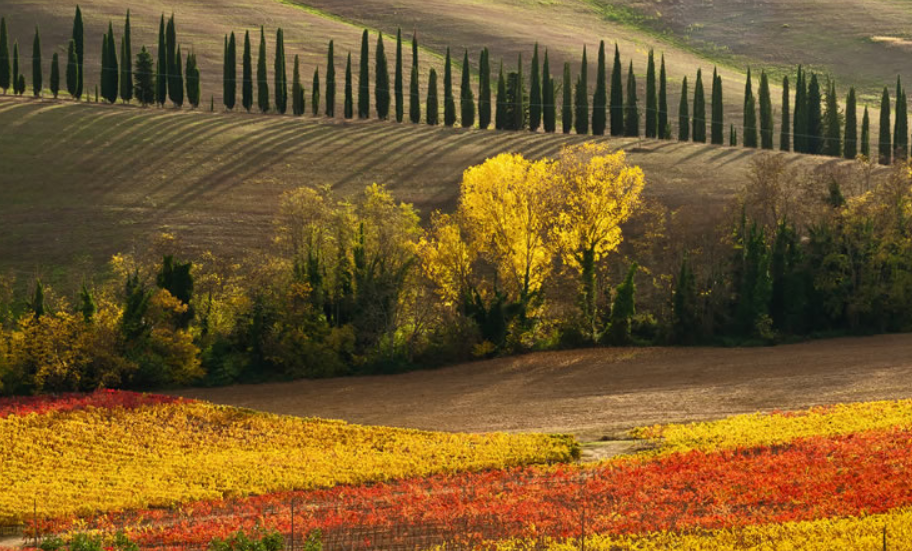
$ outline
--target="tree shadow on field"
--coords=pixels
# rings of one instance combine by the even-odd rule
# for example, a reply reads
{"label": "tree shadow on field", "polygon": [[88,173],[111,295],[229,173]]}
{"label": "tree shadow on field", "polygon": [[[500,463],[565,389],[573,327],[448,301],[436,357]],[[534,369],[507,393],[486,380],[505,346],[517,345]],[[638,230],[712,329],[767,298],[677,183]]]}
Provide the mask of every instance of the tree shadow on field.
{"label": "tree shadow on field", "polygon": [[720,163],[720,166],[726,166],[733,163],[740,161],[746,158],[751,157],[756,153],[756,150],[749,150],[745,149],[737,153],[723,162]]}

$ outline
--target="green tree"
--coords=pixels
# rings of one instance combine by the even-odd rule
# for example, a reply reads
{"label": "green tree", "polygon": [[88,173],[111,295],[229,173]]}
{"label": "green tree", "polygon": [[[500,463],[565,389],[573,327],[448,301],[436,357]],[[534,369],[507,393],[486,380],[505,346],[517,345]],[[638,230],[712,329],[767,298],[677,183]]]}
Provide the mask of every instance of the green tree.
{"label": "green tree", "polygon": [[575,113],[574,120],[576,133],[582,135],[587,135],[589,131],[588,78],[588,64],[586,47],[584,46],[582,57],[580,74],[576,83],[575,104]]}
{"label": "green tree", "polygon": [[77,92],[78,92],[79,72],[78,58],[76,54],[75,41],[71,39],[68,45],[67,79],[67,90],[73,99],[78,99]]}
{"label": "green tree", "polygon": [[784,76],[782,86],[782,113],[780,133],[780,150],[787,152],[791,150],[791,132],[790,93],[788,76]]}
{"label": "green tree", "polygon": [[702,70],[698,69],[694,92],[693,123],[692,136],[693,142],[706,143],[706,125],[705,102],[705,96],[702,78]]}
{"label": "green tree", "polygon": [[[184,99],[184,92],[183,59],[180,46],[178,46],[176,52],[173,68],[175,72],[174,74],[174,78],[169,80],[169,94],[172,95],[172,101],[178,108],[182,107]],[[172,85],[176,85],[174,90],[170,89]]]}
{"label": "green tree", "polygon": [[158,40],[158,44],[157,61],[155,77],[156,91],[156,100],[159,105],[163,107],[168,97],[168,59],[167,54],[165,21],[162,13],[160,21]]}
{"label": "green tree", "polygon": [[840,157],[843,151],[842,148],[841,123],[835,83],[831,81],[827,87],[825,118],[825,135],[822,154],[834,157]]}
{"label": "green tree", "polygon": [[632,60],[629,67],[627,82],[627,99],[625,109],[625,135],[629,137],[635,137],[639,136],[639,120],[640,120],[637,103],[637,89]]}
{"label": "green tree", "polygon": [[270,108],[269,95],[269,90],[267,76],[266,60],[267,58],[264,28],[261,25],[261,33],[258,51],[257,72],[257,100],[259,110],[263,113],[268,112]]}
{"label": "green tree", "polygon": [[543,96],[542,92],[543,88],[540,71],[539,47],[537,41],[534,47],[531,70],[530,79],[529,108],[529,127],[531,131],[536,132],[541,125]]}
{"label": "green tree", "polygon": [[475,105],[474,96],[471,85],[470,67],[467,50],[465,50],[462,70],[461,93],[461,124],[463,128],[471,128],[475,122]]}
{"label": "green tree", "polygon": [[572,89],[571,82],[571,73],[570,64],[565,62],[563,72],[562,97],[562,129],[564,134],[569,134],[573,127]]}
{"label": "green tree", "polygon": [[816,74],[812,74],[808,85],[807,102],[807,132],[808,136],[807,141],[807,153],[814,154],[821,154],[823,147],[823,126],[822,95]]}
{"label": "green tree", "polygon": [[182,263],[174,259],[172,255],[166,255],[163,259],[162,266],[156,278],[156,283],[159,288],[167,291],[188,308],[179,315],[178,326],[184,329],[188,328],[195,314],[192,302],[194,287],[194,278],[192,274],[192,262]]}
{"label": "green tree", "polygon": [[711,143],[718,145],[724,144],[724,114],[723,95],[722,80],[714,67],[712,90],[711,95]]}
{"label": "green tree", "polygon": [[29,304],[29,307],[35,319],[39,318],[45,314],[46,309],[44,289],[41,281],[37,279],[35,290],[32,298]]}
{"label": "green tree", "polygon": [[32,71],[32,81],[33,95],[38,98],[41,95],[43,87],[43,74],[40,36],[38,27],[36,26],[33,42]]}
{"label": "green tree", "polygon": [[612,136],[623,136],[625,133],[625,118],[624,91],[622,79],[622,68],[618,45],[615,43],[615,52],[611,79],[610,102],[610,127]]}
{"label": "green tree", "polygon": [[353,87],[352,78],[351,53],[348,52],[345,73],[344,92],[343,115],[344,119],[351,119],[354,115],[354,108]]}
{"label": "green tree", "polygon": [[506,84],[503,71],[503,63],[501,59],[499,72],[496,96],[495,103],[496,101],[495,129],[500,130],[505,129],[507,125],[506,120],[506,115],[508,108],[506,96]]}
{"label": "green tree", "polygon": [[793,129],[794,152],[807,153],[807,136],[808,132],[807,109],[807,88],[804,73],[799,65],[796,82],[795,103],[793,117],[794,120]]}
{"label": "green tree", "polygon": [[242,65],[242,105],[249,114],[252,107],[253,101],[253,82],[251,45],[249,31],[245,31],[245,36]]}
{"label": "green tree", "polygon": [[187,81],[187,99],[192,108],[198,108],[201,100],[200,77],[200,72],[196,55],[192,50],[187,57],[186,79]]}
{"label": "green tree", "polygon": [[182,59],[178,59],[177,49],[176,28],[175,17],[173,13],[168,21],[166,29],[166,72],[168,76],[168,95],[170,100],[176,105],[181,106],[183,97],[183,76],[178,66],[182,64]]}
{"label": "green tree", "polygon": [[668,122],[667,83],[665,64],[664,53],[661,60],[661,67],[660,71],[659,82],[657,134],[660,139],[671,139],[671,131]]}
{"label": "green tree", "polygon": [[636,289],[634,280],[638,267],[637,263],[632,263],[624,280],[616,289],[610,317],[610,323],[607,335],[609,343],[616,345],[627,345],[632,342],[631,331],[631,320],[636,313],[635,302]]}
{"label": "green tree", "polygon": [[154,103],[156,98],[155,94],[154,69],[152,56],[143,45],[140,52],[136,57],[136,63],[134,69],[134,95],[141,105],[146,106]]}
{"label": "green tree", "polygon": [[284,45],[284,33],[283,29],[279,28],[276,34],[276,49],[274,65],[274,92],[276,111],[280,114],[285,114],[287,110],[287,100],[288,96],[287,81],[286,59]]}
{"label": "green tree", "polygon": [[687,257],[684,257],[678,277],[675,282],[673,298],[673,314],[672,331],[674,343],[687,345],[695,343],[699,337],[699,326],[698,299],[696,280]]}
{"label": "green tree", "polygon": [[730,147],[734,147],[738,145],[737,136],[737,132],[733,124],[730,125],[729,142]]}
{"label": "green tree", "polygon": [[509,128],[513,130],[522,130],[526,124],[526,98],[523,74],[522,54],[518,58],[517,73],[511,73],[507,88],[508,94],[508,102],[511,106],[512,116],[510,120]]}
{"label": "green tree", "polygon": [[420,124],[421,116],[421,104],[420,93],[419,70],[418,41],[416,34],[412,40],[412,62],[410,84],[410,119],[413,124]]}
{"label": "green tree", "polygon": [[120,96],[125,103],[130,103],[133,98],[133,92],[134,88],[133,81],[133,61],[131,32],[130,11],[128,10],[126,16],[124,28],[124,33],[121,43],[121,53]]}
{"label": "green tree", "polygon": [[[296,53],[294,60],[292,94],[292,111],[294,116],[302,116],[305,112],[305,101],[304,88],[301,81],[299,57]],[[350,53],[349,55],[349,72],[350,70]]]}
{"label": "green tree", "polygon": [[101,85],[101,92],[102,98],[108,98],[108,80],[107,76],[110,68],[108,57],[108,34],[104,34],[101,47],[101,65],[99,77]]}
{"label": "green tree", "polygon": [[845,116],[845,124],[844,157],[847,159],[854,159],[858,153],[858,139],[857,106],[855,90],[853,86],[849,91],[846,101]]}
{"label": "green tree", "polygon": [[455,99],[453,94],[452,77],[452,64],[451,60],[450,49],[447,47],[444,72],[444,125],[449,127],[454,125],[456,121]]}
{"label": "green tree", "polygon": [[311,108],[312,116],[317,116],[320,111],[319,107],[320,103],[320,92],[321,90],[319,74],[319,70],[317,67],[314,72],[312,83],[312,89]]}
{"label": "green tree", "polygon": [[7,25],[5,17],[0,17],[0,88],[2,88],[5,94],[12,84],[10,61],[9,41]]}
{"label": "green tree", "polygon": [[752,88],[752,83],[751,70],[748,69],[745,91],[744,102],[743,131],[743,141],[745,147],[754,148],[758,147],[758,142],[756,112],[756,102]]}
{"label": "green tree", "polygon": [[439,121],[439,111],[437,79],[436,70],[432,68],[430,71],[428,84],[426,114],[426,123],[429,125],[437,125]]}
{"label": "green tree", "polygon": [[395,116],[397,124],[403,122],[404,114],[404,86],[402,42],[401,28],[397,30],[396,55],[394,81],[395,109]]}
{"label": "green tree", "polygon": [[84,323],[92,323],[94,317],[97,311],[96,303],[92,293],[84,283],[83,283],[80,294],[80,303],[78,310],[83,316]]}
{"label": "green tree", "polygon": [[369,40],[368,31],[365,29],[362,34],[361,49],[359,64],[358,114],[359,119],[366,119],[370,117],[370,94],[369,71]]}
{"label": "green tree", "polygon": [[375,82],[375,100],[378,119],[385,120],[389,119],[390,102],[391,104],[388,62],[384,46],[382,32],[378,36],[376,50],[375,71],[376,75]]}
{"label": "green tree", "polygon": [[880,115],[879,158],[880,163],[886,165],[890,165],[892,152],[891,135],[891,117],[890,98],[888,89],[884,86],[882,97]]}
{"label": "green tree", "polygon": [[654,52],[651,48],[648,55],[646,83],[646,111],[645,118],[646,122],[645,135],[648,138],[656,138],[658,130],[658,102],[657,93],[656,70],[654,56]]}
{"label": "green tree", "polygon": [[54,99],[57,99],[60,88],[60,77],[59,58],[56,52],[53,54],[50,75],[50,89]]}
{"label": "green tree", "polygon": [[607,83],[605,49],[605,43],[601,40],[598,54],[597,77],[595,90],[592,105],[592,131],[593,135],[600,136],[605,134],[607,118],[606,113],[608,105]]}
{"label": "green tree", "polygon": [[678,139],[681,141],[689,141],[690,137],[690,117],[689,112],[688,89],[687,77],[685,76],[682,83],[682,88],[679,109],[679,134]]}
{"label": "green tree", "polygon": [[762,70],[759,94],[760,128],[760,141],[762,149],[771,150],[774,146],[773,139],[774,127],[773,112],[768,78],[765,72]]}
{"label": "green tree", "polygon": [[894,154],[894,160],[903,162],[909,157],[909,134],[906,95],[902,86],[900,77],[897,77],[896,96],[896,106],[894,126],[893,148]]}
{"label": "green tree", "polygon": [[19,51],[18,42],[14,42],[13,46],[12,63],[13,92],[18,95],[20,94],[19,85],[19,77],[20,73],[19,62]]}
{"label": "green tree", "polygon": [[870,144],[870,120],[867,106],[866,105],[863,116],[861,134],[860,153],[868,159],[871,159]]}
{"label": "green tree", "polygon": [[106,50],[107,66],[103,69],[104,73],[102,80],[106,87],[105,99],[110,103],[114,104],[117,100],[119,88],[119,76],[120,72],[117,58],[116,45],[116,41],[114,37],[112,24],[110,21],[107,38]]}
{"label": "green tree", "polygon": [[78,100],[82,97],[84,90],[84,24],[80,7],[77,5],[74,18],[74,22],[72,36],[75,46],[75,50],[77,61],[77,69],[76,73],[77,83],[73,97]]}
{"label": "green tree", "polygon": [[327,60],[326,81],[325,106],[325,114],[329,117],[334,117],[335,109],[335,97],[336,89],[334,59],[334,42],[330,40],[328,48]]}
{"label": "green tree", "polygon": [[542,95],[543,109],[543,125],[545,133],[554,133],[556,130],[556,102],[554,84],[551,74],[548,50],[546,48],[544,59],[542,75],[543,91]]}
{"label": "green tree", "polygon": [[480,54],[479,65],[479,91],[478,108],[479,128],[486,129],[490,126],[491,120],[491,94],[490,71],[490,61],[488,48],[483,48]]}

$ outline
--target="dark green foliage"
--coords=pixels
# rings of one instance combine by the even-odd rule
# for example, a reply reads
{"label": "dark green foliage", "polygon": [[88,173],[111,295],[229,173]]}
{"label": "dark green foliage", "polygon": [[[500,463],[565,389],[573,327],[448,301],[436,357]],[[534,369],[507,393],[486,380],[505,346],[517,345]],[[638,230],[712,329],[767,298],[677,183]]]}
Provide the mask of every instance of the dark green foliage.
{"label": "dark green foliage", "polygon": [[909,157],[909,134],[907,108],[907,100],[905,92],[902,86],[900,77],[897,77],[896,96],[896,105],[893,142],[894,161],[904,162]]}
{"label": "dark green foliage", "polygon": [[[632,137],[639,137],[639,122],[640,120],[637,103],[637,89],[635,75],[633,69],[633,65],[631,60],[629,67],[627,82],[627,95],[625,109],[625,136]],[[703,134],[705,140],[705,124]],[[703,115],[705,119],[705,111]]]}
{"label": "dark green foliage", "polygon": [[781,110],[782,108],[780,135],[780,150],[787,152],[791,150],[791,125],[790,102],[791,101],[788,75],[783,78],[782,88],[783,92],[782,95]]}
{"label": "dark green foliage", "polygon": [[444,94],[444,126],[453,126],[456,122],[456,116],[455,99],[453,94],[452,75],[452,64],[451,60],[450,49],[447,48],[444,71],[444,80],[443,84]]}
{"label": "dark green foliage", "polygon": [[595,90],[592,105],[592,131],[593,135],[600,136],[605,134],[606,124],[606,112],[608,105],[607,83],[605,49],[605,43],[601,40],[598,55],[597,73]]}
{"label": "dark green foliage", "polygon": [[410,121],[414,124],[420,123],[421,117],[421,105],[420,92],[418,47],[417,36],[413,36],[412,43],[412,63],[410,79],[410,98],[409,102],[410,114]]}
{"label": "dark green foliage", "polygon": [[862,123],[860,146],[860,154],[869,159],[871,154],[870,149],[870,120],[867,105],[864,111]]}
{"label": "dark green foliage", "polygon": [[87,323],[91,323],[97,311],[96,303],[92,293],[84,283],[83,283],[80,294],[80,302],[78,310],[83,316],[83,320]]}
{"label": "dark green foliage", "polygon": [[570,63],[565,63],[563,71],[562,96],[562,129],[564,134],[568,134],[572,131],[573,123],[572,94]]}
{"label": "dark green foliage", "polygon": [[166,70],[168,77],[168,96],[174,105],[181,106],[183,102],[183,79],[181,67],[183,63],[178,54],[178,49],[176,35],[176,24],[173,12],[168,21],[166,29]]}
{"label": "dark green foliage", "polygon": [[127,343],[134,343],[142,339],[149,329],[145,320],[152,294],[139,279],[138,273],[128,276],[125,288],[125,296],[124,309],[121,321],[121,332]]}
{"label": "dark green foliage", "polygon": [[706,143],[706,126],[705,97],[704,88],[702,80],[702,70],[698,69],[694,92],[693,121],[692,138],[694,142],[702,143]]}
{"label": "dark green foliage", "polygon": [[[292,94],[292,112],[294,116],[302,116],[305,112],[306,105],[305,102],[305,93],[300,74],[300,66],[299,57],[296,53],[294,60]],[[350,54],[349,56],[349,69],[350,67]]]}
{"label": "dark green foliage", "polygon": [[187,99],[192,108],[198,108],[201,100],[201,90],[200,86],[201,82],[197,58],[195,53],[191,51],[187,58],[187,67],[186,71],[187,83]]}
{"label": "dark green foliage", "polygon": [[84,25],[80,7],[77,5],[74,18],[74,22],[72,34],[72,39],[75,45],[75,51],[77,62],[77,69],[76,74],[77,82],[74,91],[71,95],[77,100],[82,97],[84,90],[84,83],[83,79],[84,71]]}
{"label": "dark green foliage", "polygon": [[724,144],[724,114],[723,95],[722,80],[714,67],[712,90],[711,95],[711,143],[718,145]]}
{"label": "dark green foliage", "polygon": [[376,56],[375,65],[375,100],[377,115],[380,120],[387,120],[389,116],[390,105],[391,101],[388,65],[388,61],[385,52],[382,32],[378,37],[375,55]]}
{"label": "dark green foliage", "polygon": [[823,147],[823,135],[824,129],[823,120],[822,103],[823,99],[818,80],[816,74],[812,74],[808,85],[807,102],[807,153],[814,154],[821,154]]}
{"label": "dark green foliage", "polygon": [[397,30],[396,53],[395,65],[394,84],[395,108],[395,116],[396,122],[401,123],[404,117],[404,86],[402,41],[401,28]]}
{"label": "dark green foliage", "polygon": [[113,26],[109,21],[109,28],[105,45],[106,53],[105,57],[106,61],[103,67],[102,83],[103,89],[103,97],[110,103],[115,103],[117,99],[119,90],[119,78],[120,72],[117,58],[116,47],[116,41],[113,34]]}
{"label": "dark green foliage", "polygon": [[24,74],[20,74],[18,80],[17,94],[21,95],[25,93],[26,87],[26,80]]}
{"label": "dark green foliage", "polygon": [[43,86],[43,73],[40,36],[38,27],[36,26],[33,42],[32,67],[32,83],[33,95],[38,98],[41,95]]}
{"label": "dark green foliage", "polygon": [[467,50],[466,49],[464,56],[462,72],[460,104],[461,108],[461,124],[463,128],[471,128],[475,123],[475,105],[474,96],[471,85],[471,79],[469,62]]}
{"label": "dark green foliage", "polygon": [[100,73],[101,91],[102,97],[106,99],[108,96],[108,82],[107,75],[109,70],[108,51],[108,35],[106,33],[103,37],[101,48],[101,68]]}
{"label": "dark green foliage", "polygon": [[276,49],[274,65],[274,94],[276,110],[279,114],[285,114],[287,110],[287,103],[288,93],[287,80],[286,59],[284,45],[284,33],[283,29],[279,28],[276,35]]}
{"label": "dark green foliage", "polygon": [[736,306],[736,325],[743,335],[763,335],[765,322],[769,318],[769,310],[772,293],[772,282],[770,272],[770,257],[764,232],[754,223],[747,229],[746,223],[742,222],[739,234],[739,254],[737,272],[740,276]]}
{"label": "dark green foliage", "polygon": [[252,58],[251,45],[249,31],[245,31],[245,36],[242,65],[242,105],[247,112],[250,112],[253,102],[253,87]]}
{"label": "dark green foliage", "polygon": [[668,121],[667,86],[667,82],[665,64],[664,53],[661,62],[661,66],[659,80],[658,105],[658,111],[657,130],[658,138],[663,139],[671,139],[671,130]]}
{"label": "dark green foliage", "polygon": [[506,126],[506,115],[508,108],[507,100],[506,83],[503,71],[503,62],[501,61],[499,72],[495,104],[496,102],[495,128],[498,130],[503,130]]}
{"label": "dark green foliage", "polygon": [[611,310],[610,321],[607,337],[608,342],[614,345],[626,345],[631,343],[631,320],[636,313],[635,300],[636,289],[634,278],[638,269],[637,263],[632,263],[624,280],[615,290],[615,295]]}
{"label": "dark green foliage", "polygon": [[165,105],[168,95],[168,61],[166,41],[164,16],[162,15],[160,21],[158,40],[158,44],[157,61],[155,77],[156,91],[156,101],[161,106]]}
{"label": "dark green foliage", "polygon": [[556,102],[554,84],[551,74],[548,50],[546,48],[542,73],[542,77],[543,90],[542,95],[543,111],[542,115],[544,131],[547,133],[554,133],[556,130]]}
{"label": "dark green foliage", "polygon": [[774,146],[773,136],[774,128],[773,112],[768,78],[764,70],[761,74],[759,94],[760,132],[760,144],[762,149],[771,150]]}
{"label": "dark green foliage", "polygon": [[230,100],[230,89],[233,85],[230,81],[230,75],[231,65],[228,40],[228,35],[226,34],[223,40],[223,102],[228,110],[232,109],[228,107]]}
{"label": "dark green foliage", "polygon": [[[59,58],[58,53],[55,52],[52,59],[50,74],[50,89],[54,98],[57,99],[60,88],[60,77]],[[132,90],[131,95],[132,97]]]}
{"label": "dark green foliage", "polygon": [[825,124],[825,133],[822,154],[839,158],[842,154],[842,123],[839,111],[838,101],[836,97],[836,90],[835,83],[831,81],[827,87],[826,102],[826,107],[824,120]]}
{"label": "dark green foliage", "polygon": [[319,107],[320,103],[321,86],[320,85],[319,70],[317,67],[314,72],[312,83],[311,111],[313,116],[317,116],[320,111]]}
{"label": "dark green foliage", "polygon": [[534,132],[538,130],[541,124],[543,105],[543,92],[542,94],[543,87],[540,70],[539,49],[537,41],[533,53],[530,80],[529,105],[529,129]]}
{"label": "dark green foliage", "polygon": [[685,76],[682,83],[682,88],[679,107],[679,132],[678,139],[681,141],[689,141],[690,137],[690,118],[689,111],[688,88],[687,77]]}
{"label": "dark green foliage", "polygon": [[133,98],[133,62],[130,13],[128,9],[125,22],[124,33],[121,43],[121,53],[120,96],[125,103],[129,103]]}
{"label": "dark green foliage", "polygon": [[784,219],[778,226],[771,253],[770,274],[772,282],[769,312],[775,329],[791,334],[801,334],[807,330],[805,315],[808,303],[808,288],[809,278],[805,268],[805,263],[796,232]]}
{"label": "dark green foliage", "polygon": [[194,290],[194,279],[192,273],[192,262],[182,263],[174,259],[172,255],[166,255],[163,259],[162,266],[156,278],[156,283],[159,288],[166,290],[175,298],[179,300],[189,308],[181,315],[179,321],[180,327],[187,328],[194,317],[194,310],[191,304]]}
{"label": "dark green foliage", "polygon": [[[173,79],[169,81],[169,95],[171,95],[173,103],[179,108],[182,107],[184,99],[184,92],[183,59],[180,46],[178,46],[173,67],[175,74]],[[172,84],[180,85],[173,90],[171,88]]]}
{"label": "dark green foliage", "polygon": [[354,108],[353,87],[352,78],[351,53],[349,52],[347,56],[346,67],[345,72],[344,91],[343,114],[343,118],[350,119],[354,117]]}
{"label": "dark green foliage", "polygon": [[134,97],[144,106],[154,103],[156,99],[156,91],[155,89],[153,59],[151,55],[143,45],[140,52],[136,57],[136,61],[134,71]]}
{"label": "dark green foliage", "polygon": [[429,125],[437,125],[439,122],[439,112],[438,91],[436,70],[432,68],[429,75],[426,111],[426,123]]}
{"label": "dark green foliage", "polygon": [[524,83],[522,57],[520,53],[518,60],[518,68],[516,73],[511,73],[507,83],[507,100],[511,109],[511,113],[508,117],[508,128],[512,130],[521,130],[526,127],[527,103],[527,96]]}
{"label": "dark green foliage", "polygon": [[878,160],[882,164],[887,165],[891,164],[892,147],[891,140],[891,115],[890,98],[888,89],[884,86],[881,103],[880,117],[879,156]]}
{"label": "dark green foliage", "polygon": [[35,289],[31,300],[29,304],[29,308],[36,319],[44,315],[46,309],[43,285],[41,281],[37,279]]}
{"label": "dark green foliage", "polygon": [[737,132],[733,124],[730,125],[729,141],[729,145],[732,147],[737,146],[738,144],[737,136]]}
{"label": "dark green foliage", "polygon": [[743,132],[743,141],[745,147],[756,148],[758,145],[758,134],[756,114],[756,102],[752,89],[751,70],[748,68],[744,99]]}
{"label": "dark green foliage", "polygon": [[488,48],[484,48],[480,53],[479,66],[479,91],[478,108],[479,128],[486,129],[490,126],[491,120],[491,94],[490,71],[490,61]]}
{"label": "dark green foliage", "polygon": [[326,82],[325,105],[325,114],[330,117],[335,117],[335,95],[336,91],[334,57],[334,42],[330,40],[328,48],[327,59]]}
{"label": "dark green foliage", "polygon": [[370,117],[370,94],[369,71],[369,40],[368,31],[365,29],[362,34],[359,68],[358,110],[358,118],[365,119]]}
{"label": "dark green foliage", "polygon": [[584,135],[589,133],[588,75],[588,65],[586,47],[584,46],[582,57],[580,74],[577,80],[575,94],[575,114],[574,118],[575,130],[577,134]]}
{"label": "dark green foliage", "polygon": [[0,88],[2,88],[5,94],[12,84],[10,61],[9,41],[7,25],[5,17],[0,17]]}
{"label": "dark green foliage", "polygon": [[625,117],[624,92],[622,78],[622,68],[618,45],[616,42],[613,67],[612,71],[610,97],[610,127],[612,136],[623,136],[625,133]]}
{"label": "dark green foliage", "polygon": [[14,94],[19,94],[19,76],[20,72],[19,63],[19,53],[18,42],[15,42],[13,46],[12,63],[12,86]]}
{"label": "dark green foliage", "polygon": [[646,83],[646,110],[645,119],[646,123],[645,134],[646,138],[656,138],[658,130],[658,102],[656,84],[656,70],[654,56],[654,52],[651,48],[648,55]]}
{"label": "dark green foliage", "polygon": [[857,106],[855,90],[853,86],[849,91],[846,101],[845,116],[845,131],[844,148],[843,152],[846,159],[854,159],[858,153],[858,137]]}
{"label": "dark green foliage", "polygon": [[674,286],[673,301],[672,337],[675,343],[687,345],[695,343],[699,338],[700,333],[699,328],[698,296],[695,277],[687,257],[685,256],[677,279]]}
{"label": "dark green foliage", "polygon": [[266,46],[264,28],[261,26],[261,33],[258,51],[257,72],[257,101],[259,110],[263,113],[269,112],[270,107],[268,81],[267,79],[266,56]]}
{"label": "dark green foliage", "polygon": [[797,76],[795,93],[794,120],[793,128],[794,132],[793,139],[795,152],[806,153],[808,140],[807,139],[808,126],[807,115],[807,90],[804,73],[799,65]]}

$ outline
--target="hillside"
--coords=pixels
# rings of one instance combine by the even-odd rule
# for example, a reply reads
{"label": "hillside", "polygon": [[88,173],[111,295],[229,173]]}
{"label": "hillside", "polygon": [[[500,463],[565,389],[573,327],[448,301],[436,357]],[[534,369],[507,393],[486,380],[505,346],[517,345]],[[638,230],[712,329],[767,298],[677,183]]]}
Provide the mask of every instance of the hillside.
{"label": "hillside", "polygon": [[[442,128],[372,121],[347,123],[340,120],[199,112],[2,98],[0,104],[0,151],[0,249],[14,253],[0,257],[0,270],[13,269],[29,275],[47,273],[59,267],[106,261],[114,253],[148,245],[150,236],[164,230],[177,234],[189,247],[230,253],[266,245],[272,236],[272,222],[281,192],[303,185],[329,184],[341,195],[356,193],[372,182],[388,185],[398,199],[413,203],[425,217],[435,209],[453,208],[463,170],[501,152],[519,152],[531,157],[554,155],[563,144],[583,142],[583,137]],[[632,162],[642,166],[648,179],[647,196],[680,211],[679,219],[693,223],[694,231],[711,226],[744,183],[749,162],[760,153],[754,150],[652,140],[620,139],[609,142],[628,151]],[[810,168],[841,161],[791,154],[789,163]]]}

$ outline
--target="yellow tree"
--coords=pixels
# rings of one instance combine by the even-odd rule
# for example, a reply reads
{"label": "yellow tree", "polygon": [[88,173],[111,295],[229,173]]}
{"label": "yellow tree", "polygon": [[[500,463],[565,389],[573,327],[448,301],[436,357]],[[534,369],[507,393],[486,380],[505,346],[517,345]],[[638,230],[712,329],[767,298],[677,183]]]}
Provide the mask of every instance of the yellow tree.
{"label": "yellow tree", "polygon": [[551,216],[549,216],[552,242],[560,253],[565,264],[577,271],[581,279],[580,300],[584,317],[593,338],[597,336],[597,305],[596,266],[610,253],[618,248],[622,241],[622,224],[627,221],[640,203],[645,180],[640,167],[628,165],[624,151],[612,153],[608,146],[588,143],[563,149],[559,160],[552,165],[551,178],[552,191],[549,195]]}
{"label": "yellow tree", "polygon": [[474,245],[465,239],[458,215],[442,214],[438,212],[432,218],[431,227],[419,241],[417,251],[424,276],[435,285],[438,296],[447,308],[455,308],[475,286],[473,280],[473,266],[479,253]]}

